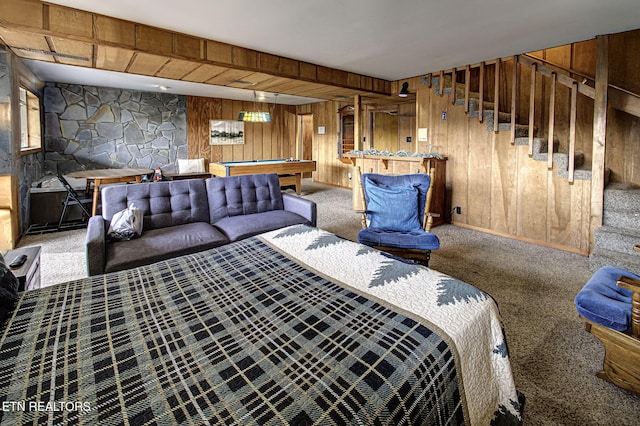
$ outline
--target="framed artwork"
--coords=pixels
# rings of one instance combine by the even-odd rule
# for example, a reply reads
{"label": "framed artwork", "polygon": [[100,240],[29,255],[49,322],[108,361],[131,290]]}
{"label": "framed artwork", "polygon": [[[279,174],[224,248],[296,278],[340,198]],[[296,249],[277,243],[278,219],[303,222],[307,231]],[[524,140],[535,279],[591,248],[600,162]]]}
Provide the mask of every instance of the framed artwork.
{"label": "framed artwork", "polygon": [[229,145],[244,144],[244,122],[232,120],[210,120],[210,145]]}

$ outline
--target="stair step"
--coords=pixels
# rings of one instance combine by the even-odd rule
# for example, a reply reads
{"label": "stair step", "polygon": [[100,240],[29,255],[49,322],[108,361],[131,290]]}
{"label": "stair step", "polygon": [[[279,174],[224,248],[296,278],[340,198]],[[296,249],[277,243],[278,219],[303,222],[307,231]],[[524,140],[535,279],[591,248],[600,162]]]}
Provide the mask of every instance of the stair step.
{"label": "stair step", "polygon": [[[574,180],[591,180],[592,176],[591,164],[585,164],[584,158],[584,154],[580,153],[576,153],[574,157]],[[548,147],[547,140],[542,138],[533,138],[533,154],[532,159],[539,161],[547,161],[548,157]],[[568,168],[568,161],[569,157],[567,153],[559,153],[557,152],[553,154],[553,162],[555,162],[558,176],[565,179],[569,177]],[[522,146],[528,145],[529,141],[528,137],[518,137],[514,140],[515,145]],[[557,140],[554,144],[554,150],[556,150],[559,144]]]}
{"label": "stair step", "polygon": [[636,212],[628,210],[613,210],[605,208],[603,216],[603,225],[609,226],[629,229],[640,230],[640,212]]}
{"label": "stair step", "polygon": [[606,209],[640,211],[640,188],[631,184],[618,182],[609,184],[605,189],[604,194],[604,201]]}
{"label": "stair step", "polygon": [[604,193],[604,204],[603,225],[629,229],[640,231],[640,189],[627,183],[613,183],[606,187]]}
{"label": "stair step", "polygon": [[633,255],[597,248],[592,251],[589,257],[590,268],[594,271],[604,266],[609,265],[632,271],[636,271],[640,270],[640,255],[637,253]]}
{"label": "stair step", "polygon": [[[501,112],[499,115],[498,131],[510,131],[511,129],[510,114]],[[494,131],[494,114],[493,110],[484,110],[483,113],[484,123],[486,123],[488,131]],[[516,129],[515,134],[517,138],[528,136],[529,130],[528,125],[516,124]],[[471,110],[469,113],[469,118],[478,118],[478,111],[473,112]]]}
{"label": "stair step", "polygon": [[608,226],[602,226],[594,231],[594,246],[600,249],[637,256],[640,262],[640,253],[634,252],[634,246],[640,243],[640,230],[635,230],[623,228],[619,228]]}

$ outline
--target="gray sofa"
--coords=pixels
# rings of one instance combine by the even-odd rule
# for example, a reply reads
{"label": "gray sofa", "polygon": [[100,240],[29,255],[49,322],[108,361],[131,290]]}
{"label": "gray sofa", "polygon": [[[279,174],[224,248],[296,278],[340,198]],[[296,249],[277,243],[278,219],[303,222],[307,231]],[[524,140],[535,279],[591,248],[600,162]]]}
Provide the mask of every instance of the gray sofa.
{"label": "gray sofa", "polygon": [[[101,194],[102,214],[91,217],[88,223],[86,242],[87,270],[89,276],[127,269],[182,255],[205,250],[272,230],[296,224],[316,225],[317,212],[315,202],[281,192],[278,176],[274,174],[249,175],[211,178],[206,180],[199,179],[111,186],[103,188]],[[143,231],[141,237],[127,241],[110,241],[106,235],[113,215],[132,204],[144,212]]]}

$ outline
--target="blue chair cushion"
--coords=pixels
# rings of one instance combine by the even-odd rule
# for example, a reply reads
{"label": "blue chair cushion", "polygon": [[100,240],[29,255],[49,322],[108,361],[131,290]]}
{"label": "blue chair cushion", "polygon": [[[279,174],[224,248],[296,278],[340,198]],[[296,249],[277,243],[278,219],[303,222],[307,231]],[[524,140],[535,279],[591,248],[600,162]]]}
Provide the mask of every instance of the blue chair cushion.
{"label": "blue chair cushion", "polygon": [[381,184],[377,184],[366,177],[365,182],[368,196],[367,203],[367,218],[370,220],[369,227],[390,231],[406,232],[420,229],[421,225],[418,215],[418,189],[413,185],[407,184],[391,186]]}
{"label": "blue chair cushion", "polygon": [[630,290],[618,287],[616,283],[619,277],[623,276],[640,279],[639,276],[623,269],[611,266],[604,266],[595,272],[575,298],[576,309],[580,315],[590,321],[618,331],[627,331],[630,327],[631,316],[632,294]]}
{"label": "blue chair cushion", "polygon": [[378,228],[369,227],[358,232],[358,242],[370,246],[377,246],[398,248],[426,250],[437,250],[439,247],[439,240],[436,235],[425,231],[421,228],[412,231],[402,232],[389,231]]}

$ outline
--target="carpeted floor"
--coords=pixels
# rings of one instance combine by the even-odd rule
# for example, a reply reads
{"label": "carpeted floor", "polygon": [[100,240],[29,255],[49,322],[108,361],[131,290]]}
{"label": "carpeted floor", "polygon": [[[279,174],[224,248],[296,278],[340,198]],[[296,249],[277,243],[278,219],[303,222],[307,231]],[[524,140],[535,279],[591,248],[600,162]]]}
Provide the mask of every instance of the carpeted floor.
{"label": "carpeted floor", "polygon": [[[449,225],[443,225],[432,229],[441,239],[441,248],[432,254],[430,267],[470,283],[491,294],[498,303],[504,322],[516,385],[526,398],[524,425],[640,425],[640,398],[595,377],[595,373],[600,369],[604,352],[600,342],[584,330],[584,326],[577,316],[572,300],[591,274],[587,257]],[[48,234],[25,236],[18,246],[42,245],[42,274],[43,286],[85,277],[84,241],[85,229]],[[305,180],[302,196],[318,203],[318,226],[345,238],[355,240],[360,226],[360,216],[351,209],[351,191],[318,184]]]}

